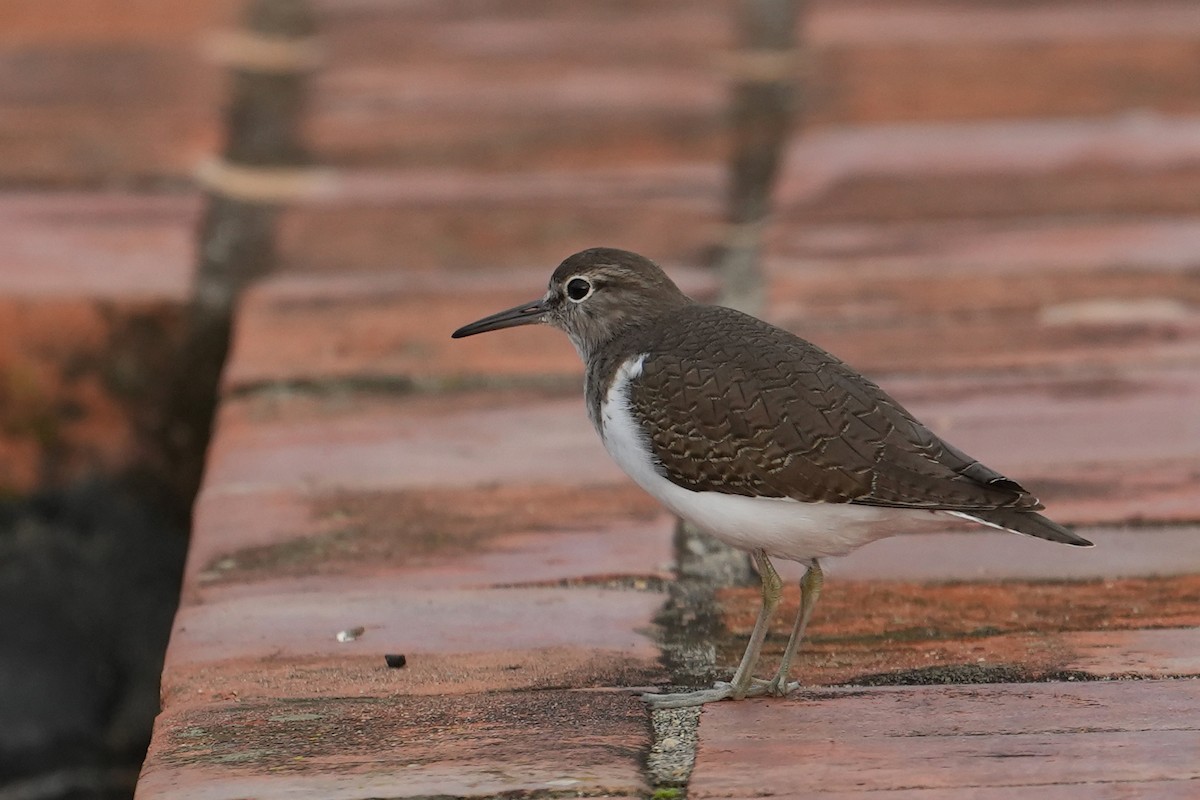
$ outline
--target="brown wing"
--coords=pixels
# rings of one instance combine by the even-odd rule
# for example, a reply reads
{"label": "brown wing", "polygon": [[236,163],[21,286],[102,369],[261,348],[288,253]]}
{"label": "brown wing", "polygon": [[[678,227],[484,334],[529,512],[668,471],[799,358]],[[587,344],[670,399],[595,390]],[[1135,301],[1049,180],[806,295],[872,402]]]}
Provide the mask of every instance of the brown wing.
{"label": "brown wing", "polygon": [[886,393],[827,352],[787,332],[739,312],[712,306],[693,306],[656,326],[655,342],[647,351],[641,375],[630,383],[630,404],[640,419],[663,474],[674,483],[692,490],[886,506],[955,510],[1010,508],[1032,510],[1042,507],[1023,488],[939,439]]}

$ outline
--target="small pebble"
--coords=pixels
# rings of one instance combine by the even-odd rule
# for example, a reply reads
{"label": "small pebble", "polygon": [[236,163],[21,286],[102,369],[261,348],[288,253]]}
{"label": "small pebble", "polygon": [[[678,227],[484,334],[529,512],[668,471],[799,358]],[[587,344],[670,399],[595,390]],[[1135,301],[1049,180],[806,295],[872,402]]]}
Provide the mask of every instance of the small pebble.
{"label": "small pebble", "polygon": [[395,669],[406,667],[406,656],[402,654],[385,654],[385,660],[387,667]]}
{"label": "small pebble", "polygon": [[346,629],[338,632],[335,637],[337,641],[342,643],[354,641],[360,637],[365,633],[365,628],[360,626],[349,629]]}

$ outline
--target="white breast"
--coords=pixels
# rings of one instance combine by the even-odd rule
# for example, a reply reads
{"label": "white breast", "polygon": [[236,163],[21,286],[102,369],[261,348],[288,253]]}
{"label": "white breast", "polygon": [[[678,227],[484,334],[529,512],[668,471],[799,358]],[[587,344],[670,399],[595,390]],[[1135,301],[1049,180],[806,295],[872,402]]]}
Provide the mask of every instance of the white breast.
{"label": "white breast", "polygon": [[646,354],[630,358],[621,367],[601,404],[599,427],[604,446],[619,466],[639,485],[673,512],[738,549],[761,549],[774,556],[800,561],[829,556],[843,555],[864,544],[891,535],[927,527],[935,521],[932,512],[832,503],[806,503],[789,499],[749,497],[711,492],[697,492],[678,486],[661,475],[655,466],[647,440],[629,411],[627,386],[641,376]]}

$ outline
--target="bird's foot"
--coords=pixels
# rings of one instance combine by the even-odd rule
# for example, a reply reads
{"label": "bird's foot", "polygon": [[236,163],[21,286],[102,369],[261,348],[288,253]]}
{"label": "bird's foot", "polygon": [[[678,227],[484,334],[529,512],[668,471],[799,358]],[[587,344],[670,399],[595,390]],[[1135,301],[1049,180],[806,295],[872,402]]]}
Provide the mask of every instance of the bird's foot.
{"label": "bird's foot", "polygon": [[752,677],[751,685],[747,689],[744,697],[755,697],[762,696],[783,697],[798,689],[800,685],[797,681],[789,682],[777,676],[769,681]]}
{"label": "bird's foot", "polygon": [[734,694],[732,684],[725,682],[717,682],[712,688],[688,692],[664,694],[654,694],[646,693],[642,695],[642,699],[654,709],[664,709],[693,707],[732,698]]}
{"label": "bird's foot", "polygon": [[799,689],[800,685],[798,681],[789,682],[777,674],[771,681],[764,681],[764,693],[776,697],[783,697]]}
{"label": "bird's foot", "polygon": [[738,692],[732,683],[721,681],[716,682],[712,688],[688,692],[668,694],[643,694],[642,699],[652,707],[658,709],[692,707],[728,699],[740,699],[752,697],[769,696],[782,697],[799,688],[799,682],[786,683],[777,678],[770,681],[755,678],[742,692]]}

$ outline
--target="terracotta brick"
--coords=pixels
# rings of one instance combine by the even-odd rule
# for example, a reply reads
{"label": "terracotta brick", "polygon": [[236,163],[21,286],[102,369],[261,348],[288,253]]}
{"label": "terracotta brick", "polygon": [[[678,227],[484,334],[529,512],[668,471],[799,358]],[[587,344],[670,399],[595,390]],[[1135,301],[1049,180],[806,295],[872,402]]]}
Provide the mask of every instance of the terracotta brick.
{"label": "terracotta brick", "polygon": [[[939,584],[884,579],[852,580],[833,573],[814,615],[807,639],[794,664],[793,676],[808,687],[845,684],[864,685],[993,684],[1046,680],[1193,675],[1200,649],[1195,638],[1181,634],[1141,635],[1148,629],[1187,631],[1199,625],[1200,580],[1193,573],[1096,579],[1040,578],[1028,579],[960,580]],[[724,631],[716,640],[718,674],[733,674],[762,605],[757,586],[722,589],[718,595]],[[786,644],[799,603],[797,583],[790,580],[764,646],[758,674],[765,677],[775,668]]]}
{"label": "terracotta brick", "polygon": [[511,331],[512,336],[479,337],[479,341],[452,341],[449,334],[460,326],[491,313],[541,296],[551,268],[499,275],[488,272],[454,276],[423,276],[400,273],[324,278],[283,277],[263,285],[247,297],[226,380],[226,390],[276,381],[301,380],[330,381],[386,375],[415,384],[453,383],[474,376],[505,380],[551,376],[575,380],[583,367],[566,337],[544,328]]}
{"label": "terracotta brick", "polygon": [[332,66],[316,83],[312,131],[317,147],[336,163],[450,164],[527,169],[535,165],[655,162],[718,158],[724,93],[720,74],[711,67],[711,53],[729,37],[727,11],[723,3],[670,3],[641,6],[598,4],[585,7],[552,5],[463,7],[421,5],[398,10],[382,5],[328,10],[324,16]]}
{"label": "terracotta brick", "polygon": [[990,369],[1112,370],[1113,366],[1200,362],[1200,284],[1194,267],[1200,260],[1200,228],[1193,219],[1138,221],[1107,218],[1101,220],[926,222],[893,225],[787,226],[774,232],[770,268],[770,318],[822,344],[862,370],[938,372]]}
{"label": "terracotta brick", "polygon": [[[614,662],[632,661],[647,670],[657,663],[658,651],[649,635],[654,615],[663,600],[659,593],[583,587],[563,588],[544,587],[500,589],[409,588],[398,583],[403,574],[383,573],[340,577],[320,576],[257,581],[251,584],[220,585],[203,589],[195,602],[182,608],[177,616],[166,671],[174,674],[195,665],[234,659],[278,660],[370,656],[381,659],[384,653],[404,653],[414,663],[425,656],[564,648],[608,652]],[[337,642],[336,633],[358,627],[366,630],[356,642]]]}
{"label": "terracotta brick", "polygon": [[0,156],[5,164],[1,175],[8,181],[54,184],[115,184],[129,180],[189,179],[198,161],[219,146],[221,70],[201,59],[199,40],[125,40],[114,30],[115,42],[76,40],[66,31],[67,41],[0,40],[0,111]]}
{"label": "terracotta brick", "polygon": [[129,467],[143,456],[146,443],[141,436],[156,415],[162,395],[159,378],[173,354],[170,342],[180,334],[182,318],[177,304],[164,301],[73,299],[0,299],[0,493],[24,493],[45,485],[58,485]]}
{"label": "terracotta brick", "polygon": [[8,0],[0,10],[0,42],[25,42],[48,43],[69,47],[97,43],[140,43],[173,40],[185,45],[194,44],[196,37],[215,27],[233,25],[238,9],[237,0],[218,0],[199,4],[191,0],[58,0],[51,9],[39,0]]}
{"label": "terracotta brick", "polygon": [[233,493],[202,489],[195,499],[192,514],[194,535],[190,538],[186,573],[189,577],[209,569],[225,554],[240,549],[267,548],[315,533],[311,500],[301,491],[282,490],[275,492]]}
{"label": "terracotta brick", "polygon": [[806,225],[790,224],[771,231],[772,262],[767,265],[772,278],[804,280],[803,269],[815,281],[831,281],[834,270],[842,270],[846,290],[852,285],[851,278],[886,279],[903,271],[923,280],[936,275],[966,280],[980,276],[1001,276],[1011,279],[1047,272],[1104,279],[1109,272],[1172,276],[1185,275],[1194,267],[1200,247],[1200,221],[1190,217],[1073,216],[1069,217],[955,220],[919,220],[895,223]]}
{"label": "terracotta brick", "polygon": [[473,797],[513,793],[579,793],[591,796],[642,797],[647,790],[640,770],[640,753],[648,744],[649,733],[640,699],[624,693],[554,691],[436,697],[323,699],[319,701],[229,703],[162,715],[156,727],[156,742],[139,780],[138,797],[201,800],[283,794],[297,798],[426,797],[434,795]]}
{"label": "terracotta brick", "polygon": [[[1121,781],[1112,783],[1056,784],[1020,787],[1021,796],[1039,800],[1126,800],[1131,797],[1143,797],[1167,800],[1187,800],[1193,796],[1195,789],[1194,780],[1156,780],[1152,781]],[[1009,787],[972,787],[968,790],[958,787],[950,789],[893,789],[873,791],[872,795],[887,800],[953,800],[963,797],[965,790],[973,800],[1007,800],[1013,796],[1013,789]]]}
{"label": "terracotta brick", "polygon": [[1195,628],[1171,628],[1151,630],[1134,630],[1115,632],[1080,632],[1064,637],[1064,643],[1074,654],[1071,668],[1098,675],[1134,674],[1167,677],[1175,675],[1200,675],[1200,649]]}
{"label": "terracotta brick", "polygon": [[[215,554],[209,561],[195,564],[205,569],[197,577],[203,583],[242,581],[264,575],[271,577],[341,574],[382,567],[402,568],[404,583],[412,587],[547,585],[640,578],[668,579],[671,575],[673,518],[661,512],[643,520],[629,517],[644,514],[653,503],[630,487],[588,487],[582,492],[577,487],[506,490],[504,494],[530,497],[546,507],[526,510],[506,499],[488,509],[488,491],[407,493],[367,497],[338,495],[325,501],[325,517],[310,525],[319,531],[306,537],[294,532],[291,538],[264,546],[241,547]],[[384,510],[396,512],[390,519],[378,518]]]}
{"label": "terracotta brick", "polygon": [[[731,8],[718,2],[628,9],[600,4],[589,9],[540,7],[536,16],[516,9],[474,9],[470,18],[453,9],[407,8],[403,17],[382,6],[327,11],[324,20],[332,54],[330,70],[318,80],[312,136],[335,163],[476,164],[524,169],[536,164],[720,158],[727,77],[720,64],[734,44]],[[1186,2],[1160,3],[1151,11],[1126,2],[1086,11],[1066,3],[980,8],[965,5],[889,3],[814,4],[805,25],[813,52],[804,116],[817,125],[898,121],[1111,114],[1138,107],[1183,114],[1200,108],[1188,76],[1196,70],[1200,55],[1192,40],[1197,26]],[[633,30],[655,30],[653,41]]]}
{"label": "terracotta brick", "polygon": [[360,67],[383,64],[405,66],[435,58],[451,61],[472,58],[480,59],[476,81],[490,77],[484,67],[524,62],[534,58],[572,58],[576,64],[605,64],[632,58],[643,64],[669,64],[729,42],[728,9],[722,2],[669,0],[645,7],[606,2],[578,8],[535,0],[499,3],[485,2],[469,8],[426,0],[410,3],[402,15],[390,2],[370,0],[353,4],[323,3],[321,10],[331,44],[347,64]]}
{"label": "terracotta brick", "polygon": [[254,656],[181,664],[164,674],[163,704],[172,711],[256,700],[285,704],[296,700],[316,702],[333,697],[363,697],[405,702],[407,698],[421,697],[430,698],[482,694],[502,698],[505,693],[542,691],[567,687],[590,691],[628,692],[631,696],[666,679],[657,663],[641,658],[629,658],[617,651],[566,645],[559,646],[454,652],[398,653],[407,659],[402,668],[388,668],[383,645],[376,643],[377,647],[360,646],[352,653],[348,647],[333,655],[295,655],[284,658]]}
{"label": "terracotta brick", "polygon": [[144,196],[98,193],[8,193],[0,198],[0,362],[0,462],[0,490],[21,493],[40,485],[67,482],[126,467],[145,456],[142,435],[155,417],[162,395],[159,377],[173,355],[172,343],[181,333],[181,308],[192,272],[191,228],[197,208],[196,197],[173,195]]}
{"label": "terracotta brick", "polygon": [[199,162],[219,147],[219,134],[215,119],[201,117],[201,110],[209,106],[199,100],[197,109],[151,109],[129,112],[105,108],[82,108],[16,109],[6,116],[0,130],[0,152],[5,162],[3,177],[6,182],[67,187],[77,185],[118,185],[124,181],[150,182],[154,181],[189,182]]}
{"label": "terracotta brick", "polygon": [[5,180],[57,185],[116,184],[130,180],[189,179],[199,159],[218,148],[223,71],[204,57],[202,41],[213,29],[232,26],[240,5],[232,0],[209,3],[135,0],[62,0],[51,7],[29,0],[13,0],[0,9],[0,136],[0,174]]}
{"label": "terracotta brick", "polygon": [[781,219],[807,222],[861,220],[897,221],[924,218],[964,218],[1062,213],[1192,213],[1197,211],[1197,183],[1200,179],[1200,137],[1197,118],[1132,115],[1095,120],[1057,120],[861,126],[796,135],[787,155],[779,189]]}
{"label": "terracotta brick", "polygon": [[812,105],[808,112],[817,124],[1107,114],[1133,108],[1149,108],[1175,113],[1200,110],[1200,97],[1187,77],[1200,69],[1200,25],[1189,2],[1145,4],[1118,2],[1083,7],[1074,3],[910,3],[886,2],[816,3],[806,26],[814,48]]}
{"label": "terracotta brick", "polygon": [[953,0],[932,4],[925,0],[857,0],[852,3],[842,3],[837,0],[817,0],[810,25],[812,35],[826,41],[845,43],[890,41],[940,43],[966,40],[978,43],[1015,41],[1107,39],[1126,35],[1187,37],[1200,32],[1200,25],[1190,5],[1174,0],[1156,3],[1152,6],[1121,0],[1103,5],[1084,8],[1068,2],[1051,2],[1028,3],[1021,0],[1000,0],[984,5],[968,0]]}
{"label": "terracotta brick", "polygon": [[1144,220],[1113,218],[1053,221],[1037,219],[1008,221],[926,222],[890,225],[785,226],[772,233],[772,256],[768,269],[776,315],[808,321],[875,326],[899,320],[914,322],[953,318],[965,325],[978,316],[1008,322],[1021,317],[1021,324],[1063,324],[1068,320],[1054,309],[1082,303],[1123,302],[1152,309],[1140,318],[1131,314],[1113,321],[1194,324],[1195,306],[1200,300],[1200,283],[1193,272],[1200,255],[1200,222],[1191,218]]}
{"label": "terracotta brick", "polygon": [[[280,243],[292,270],[333,272],[356,271],[524,269],[533,264],[556,264],[566,255],[593,246],[618,246],[647,254],[664,262],[702,263],[719,231],[719,215],[715,200],[698,209],[687,203],[632,205],[611,204],[589,208],[570,205],[564,201],[518,202],[497,200],[465,207],[428,200],[391,204],[350,204],[292,209],[283,214]],[[614,202],[620,195],[619,188],[613,192]]]}
{"label": "terracotta brick", "polygon": [[[454,588],[473,583],[492,583],[513,577],[503,549],[512,539],[477,560],[476,567],[497,567],[495,575],[471,575],[471,562],[451,565],[449,572],[436,564],[387,570],[378,565],[346,576],[287,575],[234,584],[192,580],[176,619],[163,679],[163,701],[168,710],[256,698],[321,698],[333,696],[398,697],[408,695],[446,696],[455,694],[568,687],[639,686],[662,680],[657,650],[650,636],[662,596],[629,577],[627,589],[546,586],[529,588]],[[545,549],[539,577],[568,578],[599,574],[556,563],[553,549]],[[387,653],[402,653],[408,661],[402,670],[388,670],[383,659]],[[569,564],[580,565],[590,550],[559,550]],[[357,632],[353,641],[338,641],[337,634],[351,629]],[[620,575],[625,564],[613,566]]]}
{"label": "terracotta brick", "polygon": [[[963,523],[955,532],[916,534],[882,540],[840,559],[831,560],[825,570],[837,579],[870,580],[967,581],[1012,579],[1021,580],[1076,580],[1096,578],[1188,574],[1200,571],[1200,529],[1193,525],[1123,528],[1080,528],[1079,533],[1097,544],[1095,548],[1085,549],[1052,545]],[[1057,518],[1057,504],[1046,513]]]}
{"label": "terracotta brick", "polygon": [[822,691],[788,701],[720,704],[708,707],[702,715],[699,752],[688,795],[697,798],[762,796],[814,797],[880,790],[904,790],[908,796],[923,798],[926,791],[970,792],[1002,789],[1039,796],[1042,787],[1053,786],[1044,796],[1091,798],[1126,783],[1179,796],[1181,787],[1194,788],[1200,769],[1194,756],[1200,740],[1195,720],[1200,700],[1200,685],[1194,681],[1142,681],[1123,683],[1049,684]]}
{"label": "terracotta brick", "polygon": [[923,121],[1065,116],[1097,116],[1144,108],[1169,113],[1195,113],[1200,110],[1200,100],[1186,76],[1195,72],[1200,61],[1200,51],[1193,40],[1180,35],[1128,35],[1080,41],[1057,40],[993,42],[945,41],[936,43],[881,40],[867,43],[821,42],[816,49],[812,71],[817,83],[809,118],[815,126]]}
{"label": "terracotta brick", "polygon": [[11,298],[90,298],[127,301],[166,300],[180,304],[188,295],[194,267],[194,235],[201,211],[201,199],[197,193],[154,193],[65,191],[61,192],[7,192],[0,196],[0,258],[6,266],[0,273],[0,293]]}
{"label": "terracotta brick", "polygon": [[611,485],[494,485],[480,488],[318,493],[232,494],[205,490],[198,500],[192,546],[189,553],[189,598],[202,587],[272,578],[354,574],[379,569],[402,572],[405,586],[434,588],[597,583],[619,578],[665,579],[671,576],[673,521],[652,499],[628,482]]}
{"label": "terracotta brick", "polygon": [[797,314],[776,321],[829,351],[877,381],[897,372],[952,376],[973,372],[994,373],[1006,371],[1034,374],[1076,374],[1081,385],[1090,381],[1105,382],[1104,376],[1126,372],[1135,373],[1148,364],[1179,367],[1200,362],[1200,322],[1191,308],[1175,299],[1123,300],[1082,301],[1047,307],[1043,313],[966,312],[959,316],[931,316],[926,323],[912,317],[857,324],[852,320],[820,320],[810,323]]}
{"label": "terracotta brick", "polygon": [[[635,66],[599,68],[539,64],[504,83],[480,82],[464,84],[460,71],[434,67],[384,73],[330,75],[319,82],[317,117],[310,123],[310,136],[327,161],[342,167],[382,163],[400,166],[470,166],[482,169],[528,170],[532,168],[720,160],[722,139],[723,89],[708,70],[667,69],[648,74]],[[536,70],[548,70],[559,75],[555,80]],[[371,125],[363,125],[363,116],[373,117]]]}
{"label": "terracotta brick", "polygon": [[[1107,378],[1010,374],[933,377],[895,377],[887,381],[888,389],[945,436],[962,442],[965,449],[990,451],[989,462],[1035,465],[1058,462],[1065,456],[1074,462],[1098,463],[1118,459],[1153,461],[1193,458],[1196,440],[1189,435],[1199,420],[1190,400],[1200,389],[1200,380],[1191,368],[1133,371]],[[1103,438],[1091,435],[1100,429],[1107,433]],[[1117,421],[1138,420],[1125,426]],[[1014,428],[1000,430],[1006,423]]]}
{"label": "terracotta brick", "polygon": [[223,493],[304,488],[312,493],[340,489],[456,488],[489,485],[498,482],[533,484],[571,482],[578,486],[614,483],[622,479],[618,468],[609,461],[587,418],[580,399],[543,399],[528,393],[489,393],[485,395],[421,396],[400,401],[351,395],[322,398],[290,397],[285,389],[277,396],[266,395],[225,403],[221,409],[217,439],[210,453],[206,489]]}
{"label": "terracotta brick", "polygon": [[503,270],[555,264],[570,253],[592,246],[617,246],[642,251],[664,262],[700,263],[698,256],[710,247],[721,218],[722,176],[718,164],[661,165],[652,163],[630,167],[611,165],[500,173],[463,169],[351,170],[338,173],[326,196],[285,212],[281,224],[281,248],[291,269],[347,272],[361,270]]}

